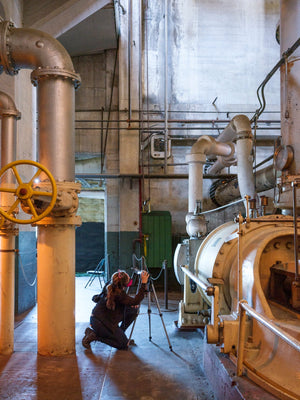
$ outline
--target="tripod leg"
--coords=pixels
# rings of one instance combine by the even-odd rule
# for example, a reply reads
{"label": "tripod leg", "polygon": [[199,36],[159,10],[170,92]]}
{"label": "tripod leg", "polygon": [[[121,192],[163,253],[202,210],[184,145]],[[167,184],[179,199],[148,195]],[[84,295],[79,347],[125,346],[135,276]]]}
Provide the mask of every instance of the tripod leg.
{"label": "tripod leg", "polygon": [[150,342],[152,338],[151,333],[151,294],[149,289],[148,294],[148,314],[149,330],[149,340]]}
{"label": "tripod leg", "polygon": [[[138,312],[135,319],[134,319],[131,330],[130,335],[128,341],[128,346],[132,337],[133,332],[136,322],[137,319],[140,312],[140,308],[139,306]],[[135,272],[133,272],[130,279],[132,279],[134,282],[135,283],[137,276]],[[140,280],[139,280],[137,289],[136,293],[137,293],[139,289],[141,284]],[[130,287],[128,287],[126,293],[128,294]]]}
{"label": "tripod leg", "polygon": [[163,317],[159,304],[155,289],[152,280],[151,281],[151,287],[154,295],[157,308],[159,312],[159,316],[161,317],[162,324],[168,341],[169,347],[169,348],[172,352],[172,347],[169,338],[164,322]]}
{"label": "tripod leg", "polygon": [[134,319],[131,330],[128,340],[128,346],[132,337],[133,332],[136,322],[137,319],[140,311],[140,306],[139,309],[135,319]]}

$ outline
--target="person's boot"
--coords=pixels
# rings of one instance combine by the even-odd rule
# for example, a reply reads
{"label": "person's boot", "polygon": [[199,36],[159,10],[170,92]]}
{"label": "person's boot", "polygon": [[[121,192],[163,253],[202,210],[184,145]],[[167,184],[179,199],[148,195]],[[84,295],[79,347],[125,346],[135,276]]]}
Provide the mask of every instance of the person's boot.
{"label": "person's boot", "polygon": [[92,329],[88,328],[86,328],[85,333],[85,335],[82,340],[82,344],[85,348],[89,349],[91,348],[90,343],[93,341],[97,340],[97,337],[95,333]]}

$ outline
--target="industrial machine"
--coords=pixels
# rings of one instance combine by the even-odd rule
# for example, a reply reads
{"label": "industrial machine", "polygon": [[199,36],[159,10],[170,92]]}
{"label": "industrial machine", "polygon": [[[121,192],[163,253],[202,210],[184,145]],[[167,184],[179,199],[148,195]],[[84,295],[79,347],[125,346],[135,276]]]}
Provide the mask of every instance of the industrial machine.
{"label": "industrial machine", "polygon": [[[299,219],[300,152],[299,129],[299,51],[299,32],[300,2],[281,1],[280,41],[282,57],[261,86],[262,90],[275,71],[281,68],[281,143],[275,151],[273,168],[278,171],[276,198],[272,199],[277,213],[268,215],[264,214],[268,198],[258,196],[253,177],[252,152],[253,138],[250,125],[255,123],[265,107],[265,100],[263,94],[260,108],[251,121],[244,115],[236,116],[216,140],[201,136],[187,157],[189,165],[189,212],[186,219],[189,239],[179,245],[175,253],[174,262],[175,273],[179,282],[184,285],[184,297],[180,304],[178,327],[197,327],[205,325],[206,340],[208,344],[215,345],[235,363],[237,376],[246,375],[280,399],[300,399],[300,330]],[[238,182],[241,199],[244,203],[245,209],[239,212],[235,219],[219,226],[207,235],[205,215],[197,211],[197,204],[203,200],[202,185],[202,171],[207,155],[217,155],[217,160],[210,170],[217,173],[229,165],[237,165]]]}

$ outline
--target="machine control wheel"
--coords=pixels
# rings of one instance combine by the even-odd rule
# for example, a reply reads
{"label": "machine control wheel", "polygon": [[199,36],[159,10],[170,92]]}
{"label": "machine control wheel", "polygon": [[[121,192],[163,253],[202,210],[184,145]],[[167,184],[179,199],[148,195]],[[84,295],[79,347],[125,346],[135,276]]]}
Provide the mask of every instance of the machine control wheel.
{"label": "machine control wheel", "polygon": [[[54,178],[48,169],[39,163],[31,160],[20,160],[9,163],[0,170],[0,182],[5,174],[12,173],[16,180],[17,184],[6,185],[6,187],[0,183],[0,193],[10,193],[14,195],[16,199],[10,207],[8,207],[8,210],[3,210],[0,206],[0,212],[1,216],[9,220],[18,224],[31,224],[40,220],[49,214],[55,205],[57,194],[57,186]],[[28,182],[23,181],[19,172],[16,166],[22,166],[23,169],[25,165],[29,165],[31,168],[36,167],[36,172],[33,172],[33,175]],[[42,173],[44,179],[49,179],[51,186],[51,191],[40,190],[39,188],[35,187],[36,183]],[[19,204],[23,207],[28,209],[30,214],[33,216],[29,219],[20,219],[15,217],[16,209]],[[46,197],[49,203],[47,207],[40,213],[37,212],[34,204],[40,197]]]}

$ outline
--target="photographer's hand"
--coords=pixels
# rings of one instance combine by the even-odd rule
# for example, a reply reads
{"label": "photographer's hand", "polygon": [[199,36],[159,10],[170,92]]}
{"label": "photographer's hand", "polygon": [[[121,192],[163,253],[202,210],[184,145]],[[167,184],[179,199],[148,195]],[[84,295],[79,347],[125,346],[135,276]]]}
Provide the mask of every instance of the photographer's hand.
{"label": "photographer's hand", "polygon": [[149,274],[147,271],[143,270],[141,273],[141,280],[142,284],[146,284],[148,282]]}

